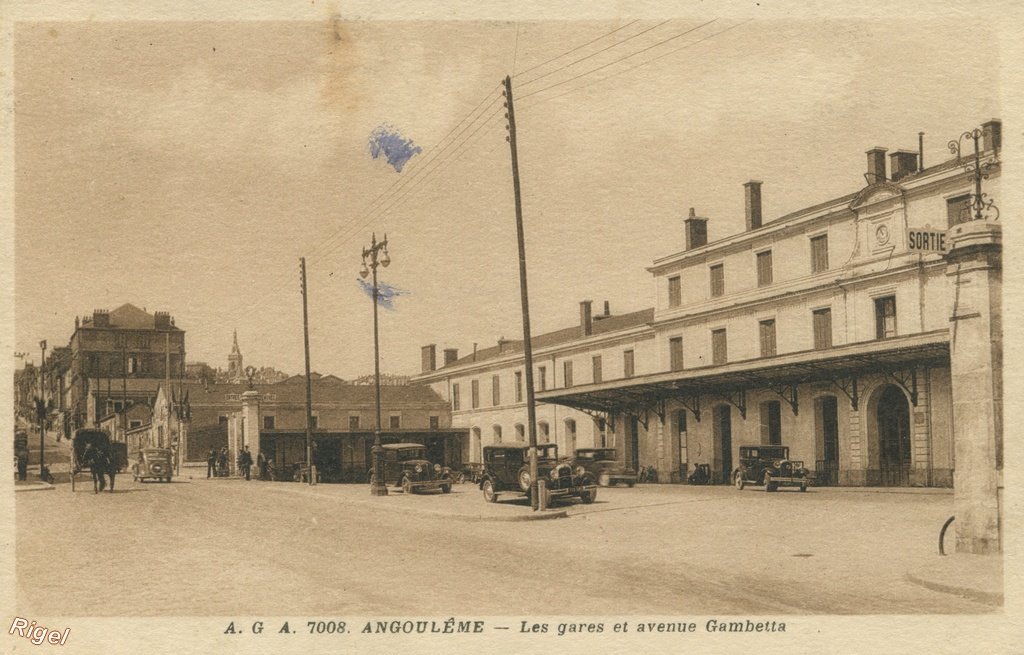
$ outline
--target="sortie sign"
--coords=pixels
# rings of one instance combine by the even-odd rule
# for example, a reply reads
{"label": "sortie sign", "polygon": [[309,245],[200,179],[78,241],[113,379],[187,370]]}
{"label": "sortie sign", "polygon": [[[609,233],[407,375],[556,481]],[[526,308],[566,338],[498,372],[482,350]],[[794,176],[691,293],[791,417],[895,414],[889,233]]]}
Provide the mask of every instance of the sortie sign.
{"label": "sortie sign", "polygon": [[920,229],[913,229],[908,229],[907,235],[908,237],[908,246],[911,251],[947,253],[947,232],[942,230]]}

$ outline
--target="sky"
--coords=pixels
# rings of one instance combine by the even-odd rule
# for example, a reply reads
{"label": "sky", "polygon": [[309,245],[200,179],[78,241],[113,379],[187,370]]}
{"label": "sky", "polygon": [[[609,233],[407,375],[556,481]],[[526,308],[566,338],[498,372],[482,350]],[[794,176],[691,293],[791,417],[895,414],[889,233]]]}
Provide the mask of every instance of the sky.
{"label": "sky", "polygon": [[[762,179],[765,220],[863,188],[867,148],[916,149],[918,132],[925,132],[925,163],[947,159],[946,141],[999,115],[999,52],[988,26],[965,19],[742,20],[702,18],[570,21],[28,22],[15,26],[14,349],[38,357],[38,342],[66,346],[78,316],[127,304],[171,313],[186,335],[187,359],[225,368],[235,329],[246,363],[299,374],[304,364],[298,258],[307,257],[312,369],[348,379],[373,372],[372,307],[357,281],[363,247],[387,234],[392,262],[379,279],[406,292],[380,313],[381,371],[418,373],[422,344],[468,351],[522,335],[510,156],[499,82],[513,74],[533,334],[576,324],[580,300],[609,301],[614,314],[653,306],[652,260],[683,249],[683,222],[690,207],[707,218],[711,241],[743,230],[743,182]],[[398,169],[372,154],[369,140],[383,128],[419,149]]]}

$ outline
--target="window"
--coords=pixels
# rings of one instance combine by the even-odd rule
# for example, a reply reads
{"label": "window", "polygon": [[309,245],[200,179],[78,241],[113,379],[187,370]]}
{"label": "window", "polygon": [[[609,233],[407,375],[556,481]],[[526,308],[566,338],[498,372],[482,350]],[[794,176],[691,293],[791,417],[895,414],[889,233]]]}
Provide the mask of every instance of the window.
{"label": "window", "polygon": [[772,357],[776,355],[776,338],[775,319],[761,321],[759,324],[760,350],[761,357]]}
{"label": "window", "polygon": [[129,429],[133,429],[138,428],[142,426],[142,422],[139,420],[133,420],[129,422]]}
{"label": "window", "polygon": [[500,403],[500,378],[497,374],[492,377],[492,405],[497,407]]}
{"label": "window", "polygon": [[782,445],[781,428],[781,405],[779,401],[767,401],[760,404],[760,419],[761,443],[768,445]]}
{"label": "window", "polygon": [[127,374],[133,374],[139,372],[138,357],[132,356],[127,358]]}
{"label": "window", "polygon": [[311,429],[316,429],[319,427],[319,423],[318,416],[314,414],[310,418],[310,425]]}
{"label": "window", "polygon": [[670,357],[670,371],[681,371],[683,368],[683,348],[682,337],[673,337],[669,339]]}
{"label": "window", "polygon": [[452,384],[452,400],[453,410],[460,410],[460,389],[458,384]]}
{"label": "window", "polygon": [[723,295],[725,291],[724,268],[724,264],[719,264],[710,267],[710,292],[712,297],[719,297]]}
{"label": "window", "polygon": [[681,280],[680,276],[675,276],[668,278],[668,306],[671,308],[679,307],[681,304]]}
{"label": "window", "polygon": [[431,415],[429,418],[429,430],[439,430],[439,416]]}
{"label": "window", "polygon": [[773,282],[772,261],[772,253],[771,250],[757,253],[756,257],[757,269],[757,282],[759,287],[769,285]]}
{"label": "window", "polygon": [[542,366],[538,368],[538,390],[542,391],[546,390],[546,368]]}
{"label": "window", "polygon": [[594,383],[598,383],[602,382],[603,377],[602,373],[602,355],[597,355],[592,357],[593,381]]}
{"label": "window", "polygon": [[958,196],[947,200],[947,218],[948,226],[952,227],[957,224],[971,219],[971,195],[966,195]]}
{"label": "window", "polygon": [[271,415],[265,415],[263,418],[263,429],[268,430],[275,430],[275,416]]}
{"label": "window", "polygon": [[713,364],[718,365],[724,364],[728,361],[727,352],[727,334],[726,329],[717,329],[712,331],[712,356]]}
{"label": "window", "polygon": [[634,350],[627,350],[623,352],[624,366],[624,378],[629,378],[633,377],[635,373],[634,354]]}
{"label": "window", "polygon": [[515,386],[515,402],[519,403],[523,401],[523,373],[520,371],[516,371],[514,374]]}
{"label": "window", "polygon": [[228,416],[224,415],[219,415],[218,418],[218,423],[221,425],[226,425],[228,422]]}
{"label": "window", "polygon": [[813,321],[814,345],[814,349],[826,349],[832,347],[832,332],[831,311],[829,307],[812,311]]}
{"label": "window", "polygon": [[479,393],[479,381],[474,379],[471,383],[471,406],[474,410],[479,407],[480,400]]}
{"label": "window", "polygon": [[401,429],[401,415],[390,415],[389,420],[389,429]]}
{"label": "window", "polygon": [[596,435],[595,442],[602,448],[607,446],[607,425],[604,419],[599,418],[595,420],[595,427]]}
{"label": "window", "polygon": [[818,273],[827,271],[829,267],[828,260],[828,239],[827,235],[819,235],[810,239],[811,251],[811,273]]}
{"label": "window", "polygon": [[896,304],[894,295],[875,299],[876,335],[877,339],[890,338],[896,336]]}
{"label": "window", "polygon": [[523,424],[517,424],[514,426],[516,439],[518,441],[523,441],[525,438],[525,428]]}
{"label": "window", "polygon": [[563,362],[563,370],[564,386],[567,388],[573,386],[573,362],[571,360]]}
{"label": "window", "polygon": [[548,423],[543,421],[538,423],[539,432],[539,436],[538,441],[541,443],[548,443],[550,440],[550,428]]}
{"label": "window", "polygon": [[360,429],[360,416],[356,415],[354,416],[349,416],[349,431],[356,431]]}
{"label": "window", "polygon": [[493,441],[496,445],[502,443],[502,429],[500,425],[493,425]]}

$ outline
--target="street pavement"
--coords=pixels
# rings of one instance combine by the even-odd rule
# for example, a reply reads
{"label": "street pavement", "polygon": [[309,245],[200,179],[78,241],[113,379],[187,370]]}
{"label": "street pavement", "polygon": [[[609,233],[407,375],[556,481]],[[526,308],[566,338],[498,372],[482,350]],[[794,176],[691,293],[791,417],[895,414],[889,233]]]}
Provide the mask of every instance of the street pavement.
{"label": "street pavement", "polygon": [[991,605],[924,588],[907,580],[907,572],[935,559],[938,530],[952,511],[952,494],[933,491],[897,493],[819,489],[768,494],[756,488],[641,485],[635,488],[601,489],[595,504],[562,506],[539,520],[523,500],[510,499],[488,505],[473,484],[457,485],[452,493],[372,498],[365,486],[178,479],[170,484],[132,482],[130,476],[120,476],[115,493],[93,494],[90,485],[58,484],[52,493],[16,493],[17,600],[20,611],[45,615],[84,616],[340,615],[461,614],[484,615],[719,614],[874,614],[986,613],[998,610]]}

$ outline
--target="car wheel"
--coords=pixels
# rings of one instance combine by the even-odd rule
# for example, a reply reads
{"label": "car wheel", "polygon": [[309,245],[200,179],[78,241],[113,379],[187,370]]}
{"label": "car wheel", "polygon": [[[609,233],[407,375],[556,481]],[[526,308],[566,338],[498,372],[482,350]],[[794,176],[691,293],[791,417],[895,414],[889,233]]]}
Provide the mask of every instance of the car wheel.
{"label": "car wheel", "polygon": [[772,483],[770,477],[766,475],[764,480],[765,492],[771,492],[775,491],[776,487],[775,483]]}
{"label": "car wheel", "polygon": [[580,498],[583,504],[592,504],[596,499],[597,489],[585,491],[580,494]]}
{"label": "car wheel", "polygon": [[532,480],[528,469],[525,468],[520,470],[517,477],[519,485],[522,491],[526,492],[531,488],[532,484]]}
{"label": "car wheel", "polygon": [[801,492],[806,492],[807,490],[807,484],[805,483],[803,484],[801,484],[800,489]]}
{"label": "car wheel", "polygon": [[493,503],[497,501],[497,494],[495,491],[493,484],[490,480],[485,480],[482,484],[482,489],[485,501]]}
{"label": "car wheel", "polygon": [[745,482],[744,477],[742,471],[737,471],[735,475],[735,485],[738,490],[743,490],[745,486]]}
{"label": "car wheel", "polygon": [[402,478],[401,486],[404,494],[410,495],[413,493],[413,489],[411,480],[407,477]]}
{"label": "car wheel", "polygon": [[610,474],[604,472],[599,475],[598,480],[598,484],[603,487],[607,487],[610,486]]}
{"label": "car wheel", "polygon": [[631,480],[627,482],[627,487],[632,488],[634,487],[635,483],[635,481]]}
{"label": "car wheel", "polygon": [[452,486],[450,483],[446,483],[441,485],[441,489],[442,493],[447,494],[451,492]]}

